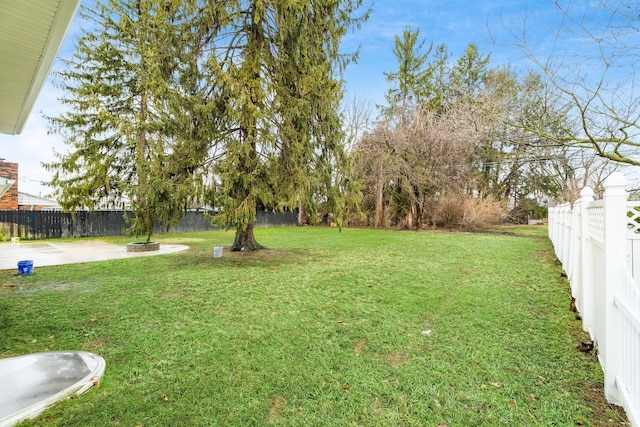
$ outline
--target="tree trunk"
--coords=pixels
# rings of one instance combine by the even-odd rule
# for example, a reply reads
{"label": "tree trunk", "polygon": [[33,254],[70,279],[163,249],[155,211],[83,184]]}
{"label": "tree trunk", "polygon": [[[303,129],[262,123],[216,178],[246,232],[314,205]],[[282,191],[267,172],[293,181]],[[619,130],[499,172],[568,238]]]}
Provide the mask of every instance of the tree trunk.
{"label": "tree trunk", "polygon": [[415,218],[414,217],[415,222],[416,230],[419,231],[423,229],[423,221],[424,211],[423,204],[421,203],[417,203],[416,205]]}
{"label": "tree trunk", "polygon": [[413,228],[413,204],[410,209],[407,213],[405,217],[405,228],[410,230],[411,229]]}
{"label": "tree trunk", "polygon": [[377,181],[376,186],[376,203],[375,220],[374,224],[375,228],[384,228],[384,175],[380,174]]}
{"label": "tree trunk", "polygon": [[250,222],[244,230],[240,228],[237,229],[234,242],[231,251],[238,251],[245,252],[261,250],[266,248],[265,246],[261,245],[255,240],[254,233],[254,227],[253,222]]}
{"label": "tree trunk", "polygon": [[305,224],[305,218],[304,209],[301,203],[298,207],[297,226],[304,226]]}

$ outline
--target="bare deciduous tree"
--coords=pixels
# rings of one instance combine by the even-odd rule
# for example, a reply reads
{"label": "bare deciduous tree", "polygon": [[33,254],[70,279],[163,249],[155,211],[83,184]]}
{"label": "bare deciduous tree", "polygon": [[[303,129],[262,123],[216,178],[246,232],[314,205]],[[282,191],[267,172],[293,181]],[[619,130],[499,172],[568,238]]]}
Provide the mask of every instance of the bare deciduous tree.
{"label": "bare deciduous tree", "polygon": [[602,196],[604,189],[603,182],[614,172],[620,169],[621,164],[616,162],[612,162],[595,155],[592,151],[582,150],[573,150],[568,159],[572,167],[573,173],[565,182],[562,191],[558,197],[558,202],[568,202],[572,203],[580,197],[580,192],[587,186],[591,187],[595,192],[597,198]]}
{"label": "bare deciduous tree", "polygon": [[520,32],[511,29],[517,44],[546,78],[554,90],[555,102],[566,107],[573,124],[559,132],[553,133],[539,126],[536,119],[526,123],[525,129],[555,143],[572,148],[592,150],[597,156],[617,162],[640,166],[640,121],[640,98],[636,81],[639,77],[640,46],[637,41],[640,34],[640,18],[636,10],[636,4],[627,0],[588,2],[562,2],[555,0],[554,4],[560,18],[559,25],[548,48],[549,39],[541,44],[532,39],[527,27],[528,23],[526,18]]}
{"label": "bare deciduous tree", "polygon": [[[480,135],[469,115],[470,111],[464,107],[445,115],[437,114],[427,109],[414,109],[408,116],[404,126],[394,126],[388,121],[379,122],[377,128],[365,135],[355,147],[358,161],[357,168],[365,183],[365,193],[370,194],[369,206],[375,209],[374,221],[376,228],[385,225],[384,215],[385,200],[392,205],[393,211],[398,217],[393,221],[409,228],[422,229],[426,221],[433,225],[435,221],[433,206],[438,198],[447,193],[468,193],[473,171],[467,160],[470,156]],[[371,201],[371,195],[375,195],[375,199]]]}

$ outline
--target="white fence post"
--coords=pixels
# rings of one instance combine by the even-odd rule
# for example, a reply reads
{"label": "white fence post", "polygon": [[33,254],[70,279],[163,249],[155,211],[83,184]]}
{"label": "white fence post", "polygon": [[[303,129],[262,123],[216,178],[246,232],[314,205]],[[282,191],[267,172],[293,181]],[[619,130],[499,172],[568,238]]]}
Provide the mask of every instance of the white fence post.
{"label": "white fence post", "polygon": [[626,245],[627,225],[626,208],[627,194],[625,190],[626,180],[621,173],[615,172],[605,181],[604,206],[605,272],[605,319],[604,336],[598,337],[602,342],[598,343],[599,356],[604,369],[605,397],[610,403],[622,404],[621,396],[615,385],[615,379],[620,373],[622,361],[621,355],[623,350],[620,344],[622,338],[619,331],[618,314],[614,304],[614,297],[618,289],[622,284],[626,270]]}

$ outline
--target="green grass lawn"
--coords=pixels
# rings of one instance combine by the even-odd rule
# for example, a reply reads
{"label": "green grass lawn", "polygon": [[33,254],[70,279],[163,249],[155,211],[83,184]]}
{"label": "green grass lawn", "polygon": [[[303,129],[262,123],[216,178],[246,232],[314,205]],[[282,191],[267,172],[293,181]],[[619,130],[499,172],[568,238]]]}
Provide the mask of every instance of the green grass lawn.
{"label": "green grass lawn", "polygon": [[[271,249],[250,255],[225,252],[223,258],[213,259],[212,246],[232,244],[233,233],[215,232],[155,236],[160,242],[189,244],[190,251],[169,255],[52,267],[37,267],[33,276],[16,276],[14,271],[0,272],[0,357],[50,350],[87,350],[103,356],[108,365],[100,386],[79,397],[61,403],[23,426],[440,426],[532,426],[621,425],[623,417],[601,400],[602,372],[594,356],[576,351],[581,326],[569,309],[570,295],[542,226],[491,234],[393,232],[356,229],[302,228],[258,229],[255,236]],[[108,239],[124,244],[127,239]]]}

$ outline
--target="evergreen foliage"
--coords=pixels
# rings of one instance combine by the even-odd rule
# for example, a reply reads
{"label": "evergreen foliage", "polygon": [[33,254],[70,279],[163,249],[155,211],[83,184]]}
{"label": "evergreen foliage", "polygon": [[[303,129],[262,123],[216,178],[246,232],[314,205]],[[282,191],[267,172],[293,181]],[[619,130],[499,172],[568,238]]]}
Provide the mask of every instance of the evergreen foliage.
{"label": "evergreen foliage", "polygon": [[388,119],[403,115],[415,108],[428,104],[430,111],[439,111],[449,83],[446,80],[449,55],[447,48],[444,44],[436,46],[435,51],[432,43],[423,51],[425,43],[424,39],[419,39],[419,29],[406,28],[403,32],[402,37],[395,35],[393,51],[398,63],[398,70],[384,73],[391,86],[385,96],[388,106],[379,106],[384,117]]}
{"label": "evergreen foliage", "polygon": [[83,11],[90,28],[78,39],[76,52],[59,75],[68,111],[50,119],[52,131],[62,134],[70,150],[45,167],[54,172],[52,183],[62,206],[68,210],[129,202],[136,214],[131,224],[132,233],[150,235],[157,220],[169,225],[180,218],[183,209],[208,204],[220,210],[211,220],[238,232],[233,250],[252,250],[262,248],[252,237],[256,208],[291,209],[299,207],[316,216],[319,206],[343,221],[350,184],[349,159],[344,150],[344,136],[338,107],[343,94],[340,77],[344,66],[356,56],[340,54],[340,41],[345,34],[369,17],[366,9],[358,16],[364,0],[260,1],[237,0],[224,2],[125,0],[107,0]]}
{"label": "evergreen foliage", "polygon": [[68,109],[58,116],[49,118],[52,131],[62,134],[69,149],[68,153],[57,153],[55,161],[44,166],[55,173],[50,184],[57,189],[56,195],[63,208],[73,211],[80,208],[120,207],[128,203],[136,214],[129,229],[133,234],[150,236],[157,220],[168,225],[180,219],[182,211],[194,200],[192,188],[197,181],[193,173],[194,165],[182,165],[183,160],[172,152],[179,153],[185,143],[184,136],[175,129],[181,118],[176,102],[184,102],[190,70],[180,61],[194,49],[193,41],[186,37],[192,30],[187,18],[194,12],[188,4],[178,1],[160,3],[141,0],[111,0],[82,10],[89,29],[77,40],[74,56],[65,62],[66,68],[57,75],[66,94],[62,100]]}

